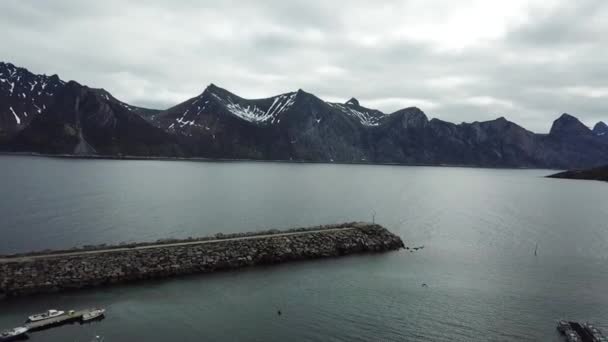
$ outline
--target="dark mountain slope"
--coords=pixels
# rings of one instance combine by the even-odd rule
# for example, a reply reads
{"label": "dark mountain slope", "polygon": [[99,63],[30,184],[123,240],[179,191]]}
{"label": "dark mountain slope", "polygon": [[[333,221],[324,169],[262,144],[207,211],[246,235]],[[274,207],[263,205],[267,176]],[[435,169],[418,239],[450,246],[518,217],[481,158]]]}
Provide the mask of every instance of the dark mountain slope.
{"label": "dark mountain slope", "polygon": [[55,94],[65,83],[56,75],[51,76],[41,75],[36,75],[23,68],[17,67],[9,63],[0,62],[0,141],[7,140],[14,136],[17,132],[24,128],[37,116],[41,115],[53,100]]}
{"label": "dark mountain slope", "polygon": [[422,164],[481,165],[503,167],[530,167],[538,164],[537,138],[535,134],[503,118],[485,122],[464,123],[459,125],[435,119],[429,121],[424,113],[417,108],[409,108],[392,114],[379,126],[371,130],[371,140],[374,147],[374,162],[386,162]]}
{"label": "dark mountain slope", "polygon": [[47,153],[176,157],[180,156],[233,159],[286,160],[325,162],[354,162],[505,167],[584,168],[608,164],[608,127],[600,122],[591,130],[571,115],[565,114],[555,121],[549,134],[535,134],[504,118],[483,122],[455,124],[436,119],[429,120],[423,111],[415,107],[402,109],[390,114],[367,108],[354,98],[344,103],[325,102],[314,95],[301,90],[262,99],[245,99],[212,84],[199,95],[164,111],[157,111],[132,106],[118,100],[103,89],[92,89],[73,82],[66,84],[56,76],[33,75],[24,69],[1,63],[0,68],[0,146],[1,150]]}
{"label": "dark mountain slope", "polygon": [[601,138],[608,143],[608,125],[601,121],[594,126],[594,127],[592,131],[594,135],[600,138]]}
{"label": "dark mountain slope", "polygon": [[301,90],[269,98],[252,100],[244,99],[214,85],[209,85],[202,94],[168,110],[158,116],[158,126],[178,135],[183,143],[193,146],[196,154],[221,158],[251,158],[255,159],[329,161],[345,161],[360,160],[366,158],[361,152],[361,140],[358,133],[360,125],[356,119],[342,114],[339,110],[312,95]]}
{"label": "dark mountain slope", "polygon": [[607,164],[606,156],[608,155],[608,141],[601,136],[596,135],[576,118],[568,114],[564,114],[554,121],[554,123],[549,134],[541,137],[540,149],[542,152],[542,164],[557,168],[584,168],[595,167]]}
{"label": "dark mountain slope", "polygon": [[70,80],[56,95],[53,103],[44,114],[37,117],[25,128],[18,134],[10,146],[11,151],[30,151],[53,154],[80,154],[150,156],[176,156],[185,154],[173,136],[149,124],[132,110],[109,95],[106,91],[98,89],[91,89]]}

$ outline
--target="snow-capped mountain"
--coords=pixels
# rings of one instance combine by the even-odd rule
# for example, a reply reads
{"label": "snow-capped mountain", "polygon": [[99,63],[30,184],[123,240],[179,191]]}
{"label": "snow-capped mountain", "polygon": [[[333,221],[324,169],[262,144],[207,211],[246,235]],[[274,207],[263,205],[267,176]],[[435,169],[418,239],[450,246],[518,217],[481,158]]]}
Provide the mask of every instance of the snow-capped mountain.
{"label": "snow-capped mountain", "polygon": [[347,115],[313,95],[300,90],[262,99],[244,99],[211,83],[199,96],[190,99],[159,114],[155,123],[159,127],[177,135],[189,146],[194,146],[195,153],[228,158],[240,158],[245,154],[248,158],[265,159],[272,155],[272,159],[292,159],[296,158],[336,160],[352,159],[361,160],[366,158],[355,146],[360,143],[359,120],[351,115]]}
{"label": "snow-capped mountain", "polygon": [[234,117],[256,125],[266,125],[280,123],[280,116],[294,104],[296,93],[282,94],[271,98],[254,100],[246,100],[223,89],[211,84],[198,96],[188,100],[159,114],[156,119],[161,128],[174,132],[188,132],[193,128],[209,130],[219,112],[228,117]]}
{"label": "snow-capped mountain", "polygon": [[354,97],[344,103],[326,102],[314,95],[301,90],[261,99],[246,99],[212,84],[199,95],[166,110],[155,110],[136,107],[118,100],[107,91],[84,86],[72,81],[66,83],[55,76],[35,75],[24,69],[0,62],[0,149],[4,151],[22,151],[52,154],[76,154],[118,156],[199,157],[212,158],[330,162],[347,162],[514,167],[582,168],[608,164],[608,127],[600,122],[592,131],[572,115],[564,114],[554,121],[550,134],[535,134],[502,117],[491,121],[456,124],[436,119],[429,119],[423,111],[412,106],[389,114],[364,107]]}
{"label": "snow-capped mountain", "polygon": [[[214,115],[220,113],[233,116],[260,126],[267,125],[280,124],[282,115],[289,112],[296,102],[299,93],[301,98],[306,93],[301,90],[278,95],[273,97],[261,99],[244,99],[211,83],[200,95],[166,111],[158,116],[162,128],[177,132],[188,131],[193,127],[203,128],[209,131],[209,114]],[[356,99],[352,99],[343,104],[327,102],[328,108],[355,119],[365,126],[377,126],[386,115],[380,111],[361,107]]]}
{"label": "snow-capped mountain", "polygon": [[[229,94],[223,96],[211,90],[211,96],[216,99],[219,104],[224,106],[232,114],[250,122],[263,124],[268,123],[272,124],[276,122],[280,122],[280,115],[287,110],[293,105],[295,101],[296,93],[291,93],[279,95],[272,98],[248,102],[242,98]],[[205,104],[203,104],[202,110],[205,110]]]}
{"label": "snow-capped mountain", "polygon": [[36,75],[23,68],[17,67],[12,64],[0,62],[0,138],[11,136],[28,125],[34,117],[42,114],[52,101],[55,94],[65,83],[56,75],[49,76],[43,75]]}
{"label": "snow-capped mountain", "polygon": [[359,102],[356,98],[352,98],[343,104],[339,103],[327,103],[336,109],[347,115],[351,116],[359,120],[362,125],[367,126],[378,126],[387,115],[377,110],[367,108],[360,106]]}
{"label": "snow-capped mountain", "polygon": [[19,152],[34,152],[50,154],[100,155],[119,156],[123,155],[144,156],[174,155],[181,156],[183,152],[172,135],[151,125],[137,113],[141,110],[117,100],[109,93],[102,89],[95,89],[83,86],[71,80],[58,87],[42,113],[36,115],[10,139],[9,143],[5,145],[4,150]]}

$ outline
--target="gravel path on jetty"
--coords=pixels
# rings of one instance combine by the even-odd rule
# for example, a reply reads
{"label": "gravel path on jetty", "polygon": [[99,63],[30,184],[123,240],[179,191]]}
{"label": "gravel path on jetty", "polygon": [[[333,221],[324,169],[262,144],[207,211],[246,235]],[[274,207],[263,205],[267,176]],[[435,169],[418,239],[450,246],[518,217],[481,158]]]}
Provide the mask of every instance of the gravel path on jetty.
{"label": "gravel path on jetty", "polygon": [[257,234],[253,233],[232,234],[218,238],[207,238],[144,244],[127,247],[121,246],[85,249],[3,257],[0,261],[0,296],[16,296],[83,288],[189,274],[202,273],[302,260],[344,256],[354,254],[387,252],[404,248],[403,240],[380,225],[363,223],[344,224],[300,229]]}

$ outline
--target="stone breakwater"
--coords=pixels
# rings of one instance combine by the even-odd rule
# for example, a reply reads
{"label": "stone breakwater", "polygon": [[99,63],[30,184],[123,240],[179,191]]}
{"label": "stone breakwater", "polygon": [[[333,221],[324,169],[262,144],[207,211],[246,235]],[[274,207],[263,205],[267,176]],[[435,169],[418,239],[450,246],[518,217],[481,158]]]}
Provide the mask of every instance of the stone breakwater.
{"label": "stone breakwater", "polygon": [[379,225],[359,223],[345,225],[327,226],[323,229],[284,232],[276,231],[272,234],[258,235],[245,234],[241,236],[227,239],[194,241],[186,240],[163,244],[126,248],[117,246],[106,249],[80,250],[76,252],[53,254],[36,254],[14,257],[0,258],[0,296],[15,296],[107,285],[149,279],[233,269],[257,265],[273,264],[291,261],[332,257],[354,254],[384,252],[403,248],[404,244],[400,238]]}

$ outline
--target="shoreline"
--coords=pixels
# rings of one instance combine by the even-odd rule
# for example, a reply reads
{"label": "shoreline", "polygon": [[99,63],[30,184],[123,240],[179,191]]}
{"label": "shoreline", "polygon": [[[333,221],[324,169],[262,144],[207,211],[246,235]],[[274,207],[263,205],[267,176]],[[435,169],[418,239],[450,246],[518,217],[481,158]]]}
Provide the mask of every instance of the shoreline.
{"label": "shoreline", "polygon": [[604,182],[608,182],[608,166],[604,166],[595,168],[587,169],[574,169],[552,174],[545,177],[549,178],[558,179],[579,180],[594,181]]}
{"label": "shoreline", "polygon": [[119,245],[102,249],[86,249],[65,253],[52,253],[0,258],[0,297],[14,297],[71,290],[201,273],[206,273],[305,260],[340,257],[349,255],[395,251],[406,247],[401,238],[379,225],[366,223],[349,223],[337,227],[321,229],[312,229],[296,231],[285,230],[263,235],[257,234],[218,239],[194,241],[189,240],[127,248]]}
{"label": "shoreline", "polygon": [[172,161],[195,162],[230,163],[248,162],[269,163],[304,164],[353,165],[386,166],[427,167],[466,168],[492,169],[501,170],[564,170],[559,168],[539,167],[528,167],[524,166],[518,167],[486,166],[462,164],[436,164],[414,163],[378,163],[359,161],[346,162],[340,161],[323,161],[267,159],[248,159],[244,158],[240,159],[218,158],[192,157],[177,157],[155,156],[138,156],[90,155],[56,154],[49,154],[30,152],[10,152],[2,151],[0,156],[15,156],[51,158],[81,160],[123,160],[146,161]]}

